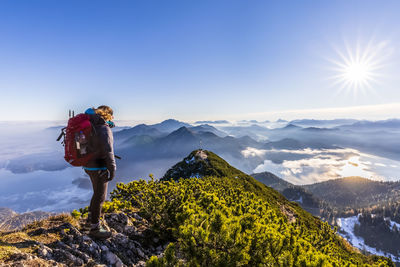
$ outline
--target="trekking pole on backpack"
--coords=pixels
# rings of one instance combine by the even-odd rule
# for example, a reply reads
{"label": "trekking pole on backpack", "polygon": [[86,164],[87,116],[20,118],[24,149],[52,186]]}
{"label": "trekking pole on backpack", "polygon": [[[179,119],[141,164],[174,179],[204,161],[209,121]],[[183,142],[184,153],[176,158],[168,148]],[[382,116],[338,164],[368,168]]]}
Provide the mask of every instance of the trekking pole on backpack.
{"label": "trekking pole on backpack", "polygon": [[[64,141],[62,141],[63,146],[65,142],[64,143],[65,139],[66,131],[67,127],[65,127],[61,129],[61,133],[60,134],[56,140],[56,141],[60,141],[63,136],[64,136]],[[69,110],[68,116],[69,118],[70,119],[74,117],[74,111],[70,109]]]}
{"label": "trekking pole on backpack", "polygon": [[60,134],[56,140],[56,141],[60,141],[60,140],[64,135],[65,137],[65,133],[66,127],[65,127],[61,129],[61,133]]}

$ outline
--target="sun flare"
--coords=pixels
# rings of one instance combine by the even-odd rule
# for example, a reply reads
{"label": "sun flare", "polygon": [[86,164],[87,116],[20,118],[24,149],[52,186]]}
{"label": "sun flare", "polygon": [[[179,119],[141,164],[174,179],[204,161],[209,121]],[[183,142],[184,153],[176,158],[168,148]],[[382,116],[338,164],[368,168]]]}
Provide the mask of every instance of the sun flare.
{"label": "sun flare", "polygon": [[345,60],[344,64],[341,64],[340,69],[338,69],[339,73],[337,77],[344,87],[355,89],[361,89],[370,87],[375,75],[374,70],[374,65],[370,62],[364,57],[360,58],[355,58],[351,55],[350,58]]}
{"label": "sun flare", "polygon": [[356,45],[352,50],[347,44],[344,52],[336,48],[336,52],[340,59],[332,60],[328,60],[334,64],[333,70],[336,74],[332,77],[334,80],[334,86],[339,85],[339,91],[345,89],[354,93],[371,89],[378,81],[377,77],[381,76],[381,70],[383,66],[383,62],[385,55],[387,43],[383,42],[374,45],[370,42],[364,49],[360,45]]}

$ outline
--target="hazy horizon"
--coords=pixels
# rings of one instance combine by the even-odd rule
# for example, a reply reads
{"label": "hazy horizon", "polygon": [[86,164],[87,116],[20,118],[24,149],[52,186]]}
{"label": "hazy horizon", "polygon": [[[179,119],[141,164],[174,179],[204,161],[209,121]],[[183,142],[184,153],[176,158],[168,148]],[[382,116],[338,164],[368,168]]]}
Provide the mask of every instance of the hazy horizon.
{"label": "hazy horizon", "polygon": [[[320,121],[343,120],[372,121],[372,122],[379,121],[396,120],[400,120],[400,116],[397,117],[393,116],[389,116],[377,118],[368,118],[366,117],[362,118],[349,116],[321,118],[313,117],[296,117],[291,118],[283,117],[278,117],[271,119],[256,119],[251,117],[243,119],[227,119],[222,117],[214,118],[202,118],[194,120],[188,120],[180,119],[173,117],[164,117],[157,120],[145,120],[127,119],[121,120],[115,118],[116,126],[135,126],[139,124],[154,124],[162,122],[170,119],[187,123],[192,124],[199,124],[199,122],[206,124],[219,124],[218,121],[226,121],[231,124],[248,122],[249,123],[257,123],[261,124],[277,122],[280,120],[288,122],[299,120],[315,120]],[[68,118],[63,119],[55,120],[26,120],[22,119],[18,120],[0,120],[0,123],[20,124],[24,123],[28,123],[53,124],[53,126],[60,126],[60,124],[66,124]]]}

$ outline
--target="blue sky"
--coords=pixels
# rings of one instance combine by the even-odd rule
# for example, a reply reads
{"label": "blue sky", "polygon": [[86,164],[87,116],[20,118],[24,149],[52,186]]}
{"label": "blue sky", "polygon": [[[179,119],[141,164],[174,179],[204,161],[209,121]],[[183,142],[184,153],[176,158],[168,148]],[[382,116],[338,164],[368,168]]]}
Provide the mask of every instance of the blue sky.
{"label": "blue sky", "polygon": [[[188,121],[215,119],[292,119],[300,117],[317,118],[350,117],[376,119],[400,117],[400,50],[400,33],[400,1],[166,1],[0,1],[0,89],[2,93],[0,109],[0,120],[65,120],[68,108],[80,111],[89,106],[107,104],[113,107],[118,119],[156,121],[172,118]],[[335,84],[332,60],[341,60],[337,52],[344,52],[347,45],[352,51],[359,45],[364,48],[369,41],[375,47],[383,47],[376,56],[381,63],[379,75],[369,88],[339,90],[340,84]]]}

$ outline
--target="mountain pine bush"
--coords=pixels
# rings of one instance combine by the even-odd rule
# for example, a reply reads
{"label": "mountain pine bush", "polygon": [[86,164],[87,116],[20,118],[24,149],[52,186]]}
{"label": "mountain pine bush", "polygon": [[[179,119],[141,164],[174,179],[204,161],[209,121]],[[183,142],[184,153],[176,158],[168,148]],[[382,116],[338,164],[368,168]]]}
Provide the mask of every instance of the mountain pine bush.
{"label": "mountain pine bush", "polygon": [[276,191],[261,185],[250,177],[239,177],[234,178],[226,177],[210,177],[163,181],[134,181],[127,184],[120,183],[111,194],[111,201],[107,209],[120,210],[139,209],[142,216],[150,222],[152,228],[160,238],[171,241],[162,258],[153,257],[147,262],[147,266],[395,266],[390,260],[384,257],[363,255],[357,252],[332,230],[329,225],[310,215],[294,204],[284,200]]}

